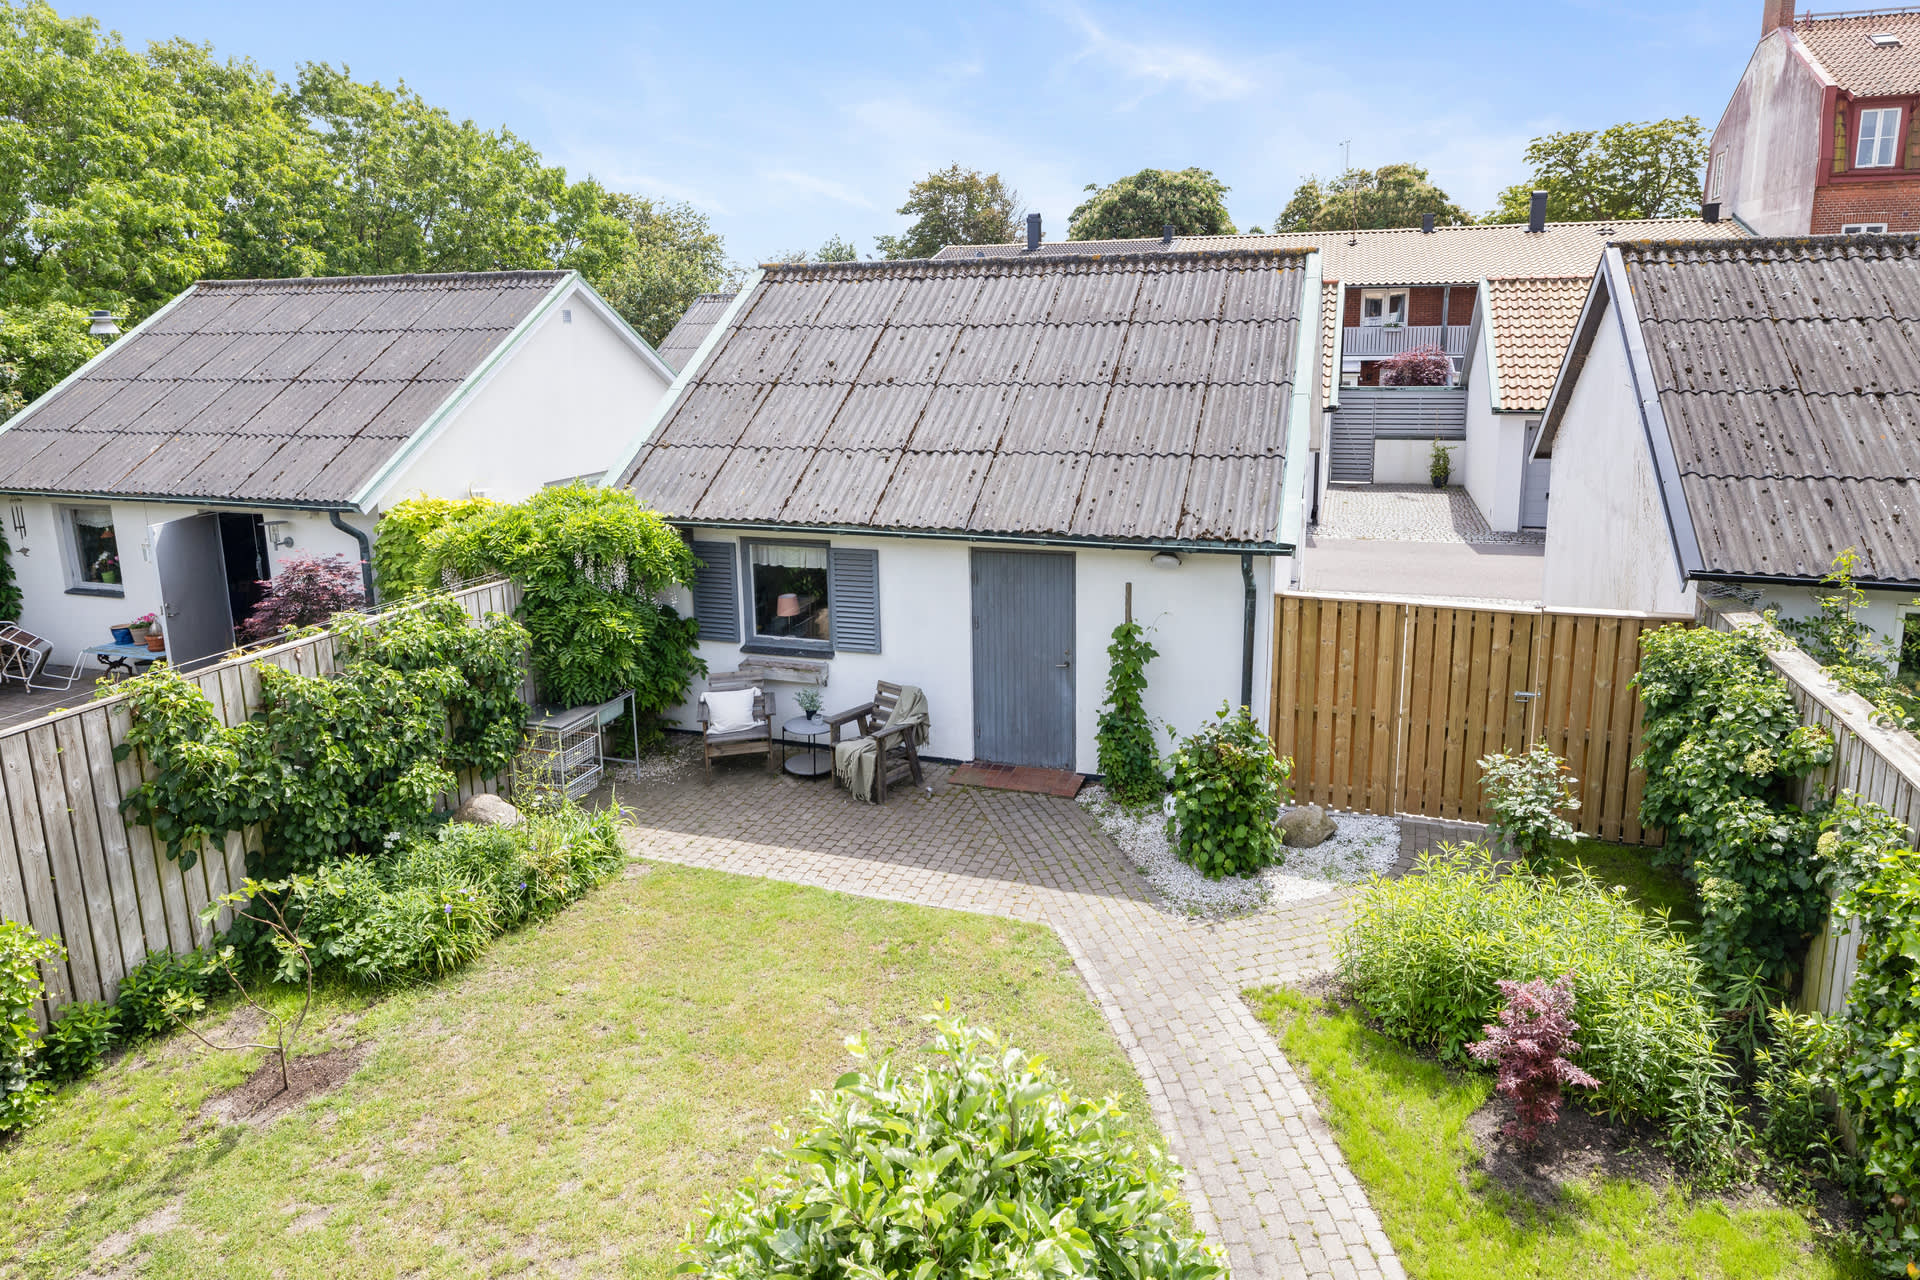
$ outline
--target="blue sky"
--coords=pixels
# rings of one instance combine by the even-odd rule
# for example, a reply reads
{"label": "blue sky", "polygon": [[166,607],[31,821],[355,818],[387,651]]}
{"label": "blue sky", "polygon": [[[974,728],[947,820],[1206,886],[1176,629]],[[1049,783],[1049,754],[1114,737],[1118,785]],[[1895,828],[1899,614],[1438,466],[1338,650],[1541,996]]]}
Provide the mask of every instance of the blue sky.
{"label": "blue sky", "polygon": [[736,260],[751,263],[843,235],[871,253],[873,236],[901,228],[895,211],[915,178],[952,163],[1000,172],[1059,237],[1083,187],[1147,167],[1208,167],[1230,185],[1229,208],[1239,227],[1270,224],[1304,174],[1337,172],[1348,139],[1355,165],[1420,162],[1459,203],[1484,212],[1502,186],[1522,179],[1525,143],[1542,132],[1693,113],[1712,126],[1751,52],[1759,27],[1761,0],[1663,4],[1652,0],[1439,4],[972,4],[947,7],[679,3],[670,7],[581,0],[542,3],[290,4],[97,0],[83,8],[135,44],[179,34],[289,75],[301,60],[345,63],[362,79],[403,80],[456,115],[510,128],[576,175],[590,172],[611,186],[689,201],[710,214]]}

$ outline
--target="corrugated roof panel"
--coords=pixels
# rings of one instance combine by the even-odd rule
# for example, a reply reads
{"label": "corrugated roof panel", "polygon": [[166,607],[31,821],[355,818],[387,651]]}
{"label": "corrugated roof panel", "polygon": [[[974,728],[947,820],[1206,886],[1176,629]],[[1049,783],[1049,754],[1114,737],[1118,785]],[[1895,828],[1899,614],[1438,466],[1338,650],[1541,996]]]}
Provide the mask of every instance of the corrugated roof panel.
{"label": "corrugated roof panel", "polygon": [[1811,451],[1822,463],[1805,474],[1881,479],[1920,476],[1920,394],[1910,391],[1895,395],[1808,396],[1804,407],[1811,420],[1809,438],[1818,447]]}
{"label": "corrugated roof panel", "polygon": [[[977,274],[934,271],[929,273],[921,270],[911,284],[900,288],[888,322],[890,327],[927,325],[950,326],[965,322],[970,317],[973,304],[981,290],[982,280]],[[823,324],[833,313],[850,310],[837,294],[834,302],[821,317]]]}
{"label": "corrugated roof panel", "polygon": [[769,388],[736,442],[742,448],[812,448],[817,446],[846,400],[851,388],[843,385],[809,384],[780,384]]}
{"label": "corrugated roof panel", "polygon": [[[365,436],[344,440],[339,451],[311,476],[300,476],[300,467],[289,471],[281,483],[294,480],[294,492],[284,495],[299,500],[324,500],[326,495],[336,493],[355,493],[370,480],[393,454],[392,442]],[[277,496],[263,492],[262,497]]]}
{"label": "corrugated roof panel", "polygon": [[60,396],[41,401],[31,416],[8,430],[52,432],[73,428],[86,421],[96,410],[109,403],[128,384],[102,379],[74,384]]}
{"label": "corrugated roof panel", "polygon": [[534,313],[554,289],[554,284],[521,284],[485,291],[481,297],[481,304],[461,328],[499,330],[502,338]]}
{"label": "corrugated roof panel", "polygon": [[973,300],[968,318],[974,326],[1030,326],[1044,322],[1048,317],[1059,289],[1059,278],[1053,274],[1035,273],[1011,274],[983,277],[980,290]]}
{"label": "corrugated roof panel", "polygon": [[755,287],[739,327],[749,329],[811,326],[829,301],[837,283],[832,277],[797,279],[783,279],[781,288],[771,289],[766,281]]}
{"label": "corrugated roof panel", "polygon": [[301,377],[320,360],[323,355],[341,340],[338,333],[316,331],[285,336],[281,344],[262,358],[247,375],[252,378],[264,380],[297,379]]}
{"label": "corrugated roof panel", "polygon": [[655,444],[647,446],[641,451],[630,487],[643,504],[654,510],[670,516],[680,516],[691,512],[731,454],[731,448],[716,446],[673,447]]}
{"label": "corrugated roof panel", "polygon": [[1072,522],[1071,532],[1081,536],[1123,539],[1147,538],[1179,526],[1182,517],[1187,484],[1193,462],[1190,456],[1119,456],[1095,454],[1090,459],[1081,497]]}
{"label": "corrugated roof panel", "polygon": [[700,370],[700,382],[705,383],[751,384],[772,381],[788,369],[805,333],[796,329],[735,329],[727,334]]}
{"label": "corrugated roof panel", "polygon": [[1090,452],[1112,388],[1104,385],[1020,385],[1012,389],[1008,422],[999,447],[1005,453],[1066,452]]}
{"label": "corrugated roof panel", "polygon": [[922,326],[890,327],[875,339],[871,353],[858,373],[857,381],[864,385],[889,384],[931,384],[937,378],[961,332],[960,325]]}
{"label": "corrugated roof panel", "polygon": [[977,532],[1069,534],[1092,457],[1087,454],[1055,454],[1009,453],[1004,451],[994,459],[986,475],[968,527]]}
{"label": "corrugated roof panel", "polygon": [[402,383],[307,383],[301,384],[312,390],[319,402],[317,407],[311,404],[301,404],[295,416],[301,420],[292,430],[302,437],[342,437],[363,430],[379,416],[380,412],[407,389]]}
{"label": "corrugated roof panel", "polygon": [[[199,413],[191,429],[201,432],[233,433],[246,431],[264,407],[276,398],[288,384],[265,382],[233,382],[227,384],[223,393]],[[148,492],[164,492],[164,490],[148,490]]]}
{"label": "corrugated roof panel", "polygon": [[110,460],[108,468],[116,474],[135,463],[166,437],[107,433],[64,433],[52,436],[35,435],[17,442],[25,446],[18,461],[8,467],[4,483],[22,488],[64,490],[63,482],[78,469],[90,466],[96,458]]}
{"label": "corrugated roof panel", "polygon": [[[451,334],[449,339],[414,376],[426,381],[463,380],[468,371],[477,369],[491,352],[503,342],[502,334],[491,331],[465,331]],[[391,349],[373,368],[381,368],[391,356]]]}
{"label": "corrugated roof panel", "polygon": [[781,512],[780,519],[788,523],[862,526],[868,523],[886,488],[899,451],[821,449],[816,452]]}
{"label": "corrugated roof panel", "polygon": [[430,304],[406,327],[414,331],[438,331],[512,327],[512,319],[501,323],[489,320],[489,315],[497,309],[503,309],[510,314],[517,309],[521,315],[531,308],[531,301],[517,291],[454,289],[435,293]]}
{"label": "corrugated roof panel", "polygon": [[1262,261],[1232,273],[1224,282],[1224,295],[1221,318],[1227,321],[1266,321],[1297,316],[1303,284],[1302,272]]}
{"label": "corrugated roof panel", "polygon": [[1006,386],[941,386],[933,388],[909,447],[917,451],[990,452],[998,447],[1006,428],[1014,392]]}
{"label": "corrugated roof panel", "polygon": [[304,376],[309,381],[339,381],[370,380],[363,377],[365,372],[389,346],[401,339],[402,335],[387,331],[368,331],[345,335],[317,359]]}
{"label": "corrugated roof panel", "polygon": [[910,286],[908,279],[878,279],[860,288],[836,291],[813,324],[818,327],[863,326],[879,326],[889,323],[900,298]]}
{"label": "corrugated roof panel", "polygon": [[820,449],[855,450],[887,449],[897,452],[906,448],[933,393],[931,385],[895,385],[855,386],[819,443]]}
{"label": "corrugated roof panel", "polygon": [[1144,273],[1134,301],[1131,318],[1135,321],[1213,321],[1219,318],[1223,308],[1224,294],[1229,276],[1239,274],[1236,270],[1223,266],[1218,268]]}
{"label": "corrugated roof panel", "polygon": [[249,489],[260,469],[291,442],[286,436],[217,436],[212,450],[189,474],[175,479],[165,491],[195,492],[210,497],[242,493]]}
{"label": "corrugated roof panel", "polygon": [[815,453],[812,449],[735,447],[689,515],[697,519],[720,520],[776,520]]}
{"label": "corrugated roof panel", "polygon": [[131,493],[178,493],[191,495],[205,493],[194,482],[195,473],[229,437],[224,434],[179,433],[163,437],[153,437],[160,442],[122,475],[122,482]]}
{"label": "corrugated roof panel", "polygon": [[217,288],[202,283],[183,306],[198,309],[203,302],[211,302],[218,293],[230,294],[230,304],[223,308],[211,309],[196,326],[195,332],[210,335],[234,335],[260,332],[260,326],[281,304],[285,296],[284,290],[268,289],[252,290]]}
{"label": "corrugated roof panel", "polygon": [[658,443],[685,446],[735,444],[769,389],[759,385],[746,385],[695,383],[682,395],[668,420],[662,424],[655,438]]}
{"label": "corrugated roof panel", "polygon": [[387,291],[361,290],[357,291],[329,291],[322,295],[326,304],[313,318],[306,331],[315,335],[336,334],[362,328],[370,321],[379,319],[382,307],[389,301],[390,295]]}
{"label": "corrugated roof panel", "polygon": [[851,384],[871,358],[882,331],[878,324],[848,327],[825,327],[815,330],[809,340],[799,344],[781,376],[784,382]]}
{"label": "corrugated roof panel", "polygon": [[341,388],[335,384],[289,381],[281,385],[281,391],[243,428],[247,434],[268,434],[284,438],[292,438],[302,434],[302,428],[342,395]]}
{"label": "corrugated roof panel", "polygon": [[[499,335],[463,334],[453,331],[411,331],[394,335],[393,341],[359,372],[358,381],[409,381],[427,377],[426,370],[459,336],[479,337],[482,342],[468,349],[483,353],[499,342]],[[473,356],[458,367],[472,368],[478,361],[479,356]]]}
{"label": "corrugated roof panel", "polygon": [[1090,323],[1077,325],[1050,324],[1036,328],[1034,348],[1021,381],[1030,385],[1106,384],[1113,382],[1127,334],[1126,326],[1115,323]]}
{"label": "corrugated roof panel", "polygon": [[[436,383],[414,382],[402,384],[399,393],[390,400],[354,434],[377,439],[384,438],[391,442],[406,439],[433,414],[458,387],[458,382],[450,381]],[[313,436],[316,423],[311,421],[302,432],[303,436]]]}
{"label": "corrugated roof panel", "polygon": [[677,374],[698,349],[733,299],[734,293],[702,294],[696,298],[657,347],[656,352]]}
{"label": "corrugated roof panel", "polygon": [[[238,299],[238,295],[223,293],[210,294],[200,285],[195,285],[190,295],[182,296],[167,313],[151,319],[141,337],[180,336],[201,332],[216,317],[230,310]],[[132,345],[116,341],[115,348]]]}
{"label": "corrugated roof panel", "polygon": [[255,320],[248,328],[260,334],[286,336],[309,328],[326,307],[328,299],[323,293],[295,292],[282,295],[276,305]]}
{"label": "corrugated roof panel", "polygon": [[1178,535],[1182,540],[1203,541],[1269,542],[1278,539],[1285,460],[1278,455],[1257,457],[1221,458],[1195,457],[1189,479]]}
{"label": "corrugated roof panel", "polygon": [[1103,416],[1091,445],[1096,454],[1158,456],[1176,455],[1189,456],[1194,454],[1204,388],[1194,384],[1149,386],[1117,384],[1106,399]]}
{"label": "corrugated roof panel", "polygon": [[[144,381],[172,381],[195,376],[208,361],[218,356],[233,339],[232,335],[195,333],[186,335],[171,343],[166,353],[150,364],[140,377]],[[100,376],[112,376],[110,361],[100,367]]]}
{"label": "corrugated roof panel", "polygon": [[1005,385],[1019,380],[1035,348],[1035,330],[1029,326],[997,325],[969,325],[958,334],[938,379],[944,385]]}
{"label": "corrugated roof panel", "polygon": [[1054,325],[1082,326],[1092,324],[1120,323],[1131,319],[1134,300],[1138,293],[1143,272],[1084,270],[1064,270],[1060,277],[1060,286],[1052,302],[1047,319]]}
{"label": "corrugated roof panel", "polygon": [[133,343],[117,342],[104,353],[104,357],[85,382],[122,380],[139,377],[165,356],[187,340],[187,335],[178,333],[162,334],[142,334],[144,341]]}
{"label": "corrugated roof panel", "polygon": [[1226,457],[1284,455],[1289,425],[1290,389],[1284,385],[1208,385],[1194,447],[1196,457]]}
{"label": "corrugated roof panel", "polygon": [[1726,323],[1649,325],[1645,336],[1656,384],[1663,388],[1684,388],[1701,391],[1760,391],[1792,386],[1795,374],[1771,323],[1740,320]]}
{"label": "corrugated roof panel", "polygon": [[1171,384],[1196,384],[1205,380],[1210,369],[1215,325],[1210,320],[1161,323],[1137,323],[1127,326],[1128,336],[1115,382],[1150,385]]}
{"label": "corrugated roof panel", "polygon": [[190,381],[173,384],[164,396],[131,420],[101,415],[75,429],[130,430],[162,434],[191,429],[206,411],[232,388],[229,383]]}
{"label": "corrugated roof panel", "polygon": [[972,528],[971,517],[994,455],[987,451],[909,451],[899,454],[886,489],[871,518],[875,527],[958,531]]}
{"label": "corrugated roof panel", "polygon": [[1209,362],[1200,380],[1215,386],[1260,382],[1272,379],[1275,371],[1286,367],[1297,339],[1295,321],[1226,321],[1216,326]]}

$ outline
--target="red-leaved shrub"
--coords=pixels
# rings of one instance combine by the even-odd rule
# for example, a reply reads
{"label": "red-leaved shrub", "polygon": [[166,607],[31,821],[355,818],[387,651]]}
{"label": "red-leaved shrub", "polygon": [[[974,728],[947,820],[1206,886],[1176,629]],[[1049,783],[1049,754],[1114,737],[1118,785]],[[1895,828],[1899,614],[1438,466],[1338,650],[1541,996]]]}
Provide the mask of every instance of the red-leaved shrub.
{"label": "red-leaved shrub", "polygon": [[1449,386],[1454,372],[1452,362],[1443,349],[1433,344],[1424,344],[1386,358],[1380,362],[1379,373],[1380,384],[1384,386]]}
{"label": "red-leaved shrub", "polygon": [[1579,1028],[1571,1016],[1575,1003],[1572,975],[1568,972],[1551,984],[1538,979],[1522,983],[1505,980],[1496,983],[1504,999],[1497,1024],[1483,1026],[1484,1040],[1466,1046],[1473,1058],[1498,1064],[1496,1090],[1515,1103],[1515,1118],[1504,1131],[1529,1146],[1536,1142],[1541,1128],[1557,1119],[1563,1084],[1597,1088],[1600,1082],[1567,1059],[1582,1047],[1570,1038]]}
{"label": "red-leaved shrub", "polygon": [[283,562],[279,575],[262,584],[268,591],[240,626],[239,637],[247,642],[268,639],[290,629],[327,622],[335,613],[357,609],[367,603],[358,566],[349,565],[338,553],[324,558],[296,557]]}

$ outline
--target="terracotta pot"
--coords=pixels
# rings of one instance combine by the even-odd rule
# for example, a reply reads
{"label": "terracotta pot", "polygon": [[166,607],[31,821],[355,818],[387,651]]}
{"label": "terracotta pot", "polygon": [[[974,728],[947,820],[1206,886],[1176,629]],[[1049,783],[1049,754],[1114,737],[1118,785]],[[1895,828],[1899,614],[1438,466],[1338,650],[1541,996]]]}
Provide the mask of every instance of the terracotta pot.
{"label": "terracotta pot", "polygon": [[146,638],[145,642],[148,649],[155,652],[163,651],[166,647],[164,634],[157,632],[151,632]]}

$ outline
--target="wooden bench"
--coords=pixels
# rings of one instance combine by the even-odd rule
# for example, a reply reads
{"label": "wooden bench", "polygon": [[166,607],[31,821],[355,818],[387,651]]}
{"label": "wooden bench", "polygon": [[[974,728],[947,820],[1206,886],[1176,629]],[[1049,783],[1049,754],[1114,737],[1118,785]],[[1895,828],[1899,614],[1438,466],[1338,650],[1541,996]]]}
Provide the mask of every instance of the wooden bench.
{"label": "wooden bench", "polygon": [[859,731],[848,738],[865,737],[875,739],[878,755],[875,771],[875,802],[884,802],[888,786],[909,779],[918,784],[924,781],[915,740],[915,724],[902,724],[889,729],[885,727],[900,697],[901,685],[879,681],[873,701],[824,717],[828,726],[830,749],[841,741],[844,727],[854,723]]}

